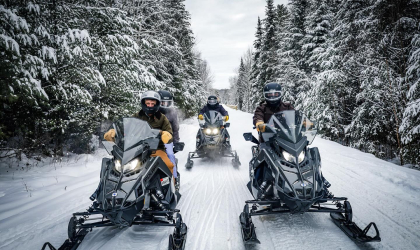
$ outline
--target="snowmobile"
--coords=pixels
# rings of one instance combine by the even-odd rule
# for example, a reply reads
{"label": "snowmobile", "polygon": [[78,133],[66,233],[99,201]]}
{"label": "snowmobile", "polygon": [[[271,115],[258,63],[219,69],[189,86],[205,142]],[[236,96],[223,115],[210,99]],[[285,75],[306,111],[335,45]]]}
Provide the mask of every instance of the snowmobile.
{"label": "snowmobile", "polygon": [[[174,227],[174,232],[169,237],[169,249],[184,249],[187,236],[187,225],[183,223],[180,211],[176,208],[181,196],[175,189],[172,173],[160,157],[150,157],[151,153],[158,148],[160,137],[160,130],[152,129],[147,122],[136,118],[123,118],[113,123],[110,128],[116,130],[115,143],[103,140],[102,143],[113,159],[103,157],[99,185],[90,198],[94,203],[84,212],[73,213],[68,224],[68,238],[58,250],[75,250],[93,228],[112,226],[126,227],[134,225],[149,225]],[[41,250],[47,249],[56,250],[48,241]],[[183,145],[175,145],[176,150],[181,152]]]}
{"label": "snowmobile", "polygon": [[[331,185],[323,176],[321,170],[321,160],[318,148],[309,148],[317,132],[315,124],[308,119],[300,111],[290,110],[274,114],[267,124],[264,132],[259,134],[260,140],[256,139],[251,133],[244,133],[245,141],[251,141],[259,146],[252,146],[252,158],[249,165],[250,182],[246,185],[255,199],[246,201],[243,211],[239,216],[243,241],[247,244],[260,243],[256,235],[255,227],[252,221],[252,216],[274,214],[316,212],[324,212],[329,213],[334,223],[351,238],[360,242],[372,242],[381,240],[376,224],[372,221],[363,231],[352,220],[353,212],[350,203],[346,197],[335,197],[328,189]],[[367,235],[371,228],[374,228],[375,236]]]}
{"label": "snowmobile", "polygon": [[194,163],[192,159],[197,158],[203,158],[207,157],[211,158],[218,157],[233,157],[232,161],[233,167],[239,167],[241,164],[238,157],[237,152],[231,149],[230,140],[230,136],[226,130],[230,125],[230,123],[225,123],[221,114],[222,113],[212,110],[204,113],[204,120],[198,120],[199,122],[200,128],[197,133],[196,140],[196,152],[189,152],[187,162],[185,166],[189,169],[192,168]]}

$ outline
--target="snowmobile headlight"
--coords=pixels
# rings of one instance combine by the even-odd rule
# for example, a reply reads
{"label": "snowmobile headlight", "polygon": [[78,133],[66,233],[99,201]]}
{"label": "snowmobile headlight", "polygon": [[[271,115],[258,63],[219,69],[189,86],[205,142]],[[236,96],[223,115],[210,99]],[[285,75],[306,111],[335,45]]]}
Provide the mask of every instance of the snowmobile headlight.
{"label": "snowmobile headlight", "polygon": [[206,134],[210,135],[212,131],[210,128],[208,128],[204,130],[205,134]]}
{"label": "snowmobile headlight", "polygon": [[289,153],[285,151],[282,151],[282,154],[283,156],[288,162],[295,163],[295,157]]}
{"label": "snowmobile headlight", "polygon": [[[285,151],[283,151],[282,154],[283,156],[288,162],[295,163],[295,157],[289,153]],[[305,156],[305,154],[303,150],[299,155],[298,158],[298,163],[300,163],[304,160]]]}
{"label": "snowmobile headlight", "polygon": [[214,127],[213,131],[212,131],[214,135],[218,134],[219,133],[219,129],[215,128]]}
{"label": "snowmobile headlight", "polygon": [[304,152],[306,151],[303,151],[299,154],[298,159],[298,163],[301,163],[305,158],[305,153]]}
{"label": "snowmobile headlight", "polygon": [[122,172],[123,169],[124,173],[127,172],[140,168],[141,165],[139,159],[137,158],[133,160],[126,164],[122,167],[121,165],[121,161],[117,159],[116,161],[115,159],[115,170],[119,171],[117,172]]}
{"label": "snowmobile headlight", "polygon": [[114,162],[115,170],[118,170],[116,171],[121,172],[122,170],[122,168],[121,161],[118,159],[117,158]]}

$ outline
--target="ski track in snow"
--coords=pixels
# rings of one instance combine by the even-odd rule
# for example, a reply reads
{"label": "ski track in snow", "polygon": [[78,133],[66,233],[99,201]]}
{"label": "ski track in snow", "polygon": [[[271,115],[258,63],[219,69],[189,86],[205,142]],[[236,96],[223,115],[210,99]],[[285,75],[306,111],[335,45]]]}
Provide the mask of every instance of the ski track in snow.
{"label": "ski track in snow", "polygon": [[[351,240],[334,224],[328,213],[285,214],[253,217],[257,235],[262,244],[244,245],[241,236],[239,217],[247,200],[253,199],[246,186],[249,179],[248,174],[252,143],[244,141],[242,133],[252,131],[252,115],[226,108],[230,112],[231,125],[229,129],[233,149],[237,150],[242,165],[235,169],[231,163],[231,158],[210,159],[194,159],[194,167],[188,171],[185,167],[188,152],[194,151],[196,133],[199,127],[196,119],[188,119],[182,123],[180,129],[180,139],[186,143],[184,151],[175,154],[179,161],[178,169],[181,175],[181,199],[178,205],[184,220],[188,227],[188,233],[186,249],[227,249],[231,250],[292,249],[420,249],[420,217],[418,213],[420,206],[420,172],[397,166],[351,148],[344,147],[336,143],[318,138],[311,145],[319,147],[322,160],[322,168],[324,175],[333,186],[329,189],[337,196],[349,197],[354,213],[353,219],[362,228],[372,221],[377,223],[383,242],[360,244]],[[5,174],[0,175],[0,249],[40,249],[44,242],[48,241],[58,248],[67,237],[67,224],[72,213],[85,211],[91,203],[89,197],[97,187],[99,178],[101,159],[107,154],[101,149],[96,155],[87,157],[85,162],[68,163],[60,168],[50,166],[32,169],[25,173]],[[167,249],[169,235],[174,228],[138,226],[127,228],[110,227],[106,228],[97,228],[88,234],[78,249]],[[27,184],[31,192],[25,192],[23,181]]]}

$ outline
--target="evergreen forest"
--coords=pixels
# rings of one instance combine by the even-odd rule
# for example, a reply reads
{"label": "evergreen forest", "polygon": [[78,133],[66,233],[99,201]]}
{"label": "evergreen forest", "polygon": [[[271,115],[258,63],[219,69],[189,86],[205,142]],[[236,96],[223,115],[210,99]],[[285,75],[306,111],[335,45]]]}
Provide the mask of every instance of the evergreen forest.
{"label": "evergreen forest", "polygon": [[273,0],[266,0],[265,16],[257,19],[253,48],[246,51],[240,61],[235,76],[230,79],[231,90],[225,97],[228,103],[237,105],[240,110],[252,113],[263,99],[262,90],[265,83],[274,81],[282,84],[282,100],[293,104],[296,109],[302,110],[312,119],[317,122],[319,131],[324,137],[375,155],[385,159],[397,159],[400,164],[420,164],[420,2],[416,0],[289,0],[287,6],[281,5],[274,6]]}
{"label": "evergreen forest", "polygon": [[78,153],[91,151],[90,144],[93,134],[98,134],[102,121],[131,115],[140,110],[140,93],[146,90],[167,90],[173,93],[179,109],[185,117],[192,116],[206,98],[206,92],[197,90],[207,89],[208,79],[201,74],[206,71],[207,63],[194,48],[194,37],[190,25],[190,15],[185,9],[184,0],[0,0],[0,141],[2,150],[29,153],[42,149],[42,153],[59,155],[63,153],[63,149]]}

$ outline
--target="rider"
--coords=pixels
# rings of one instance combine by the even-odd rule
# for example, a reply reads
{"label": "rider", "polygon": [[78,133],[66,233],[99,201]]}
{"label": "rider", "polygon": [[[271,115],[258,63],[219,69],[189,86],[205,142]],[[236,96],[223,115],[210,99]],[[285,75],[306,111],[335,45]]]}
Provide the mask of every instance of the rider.
{"label": "rider", "polygon": [[[208,97],[207,105],[204,106],[200,111],[198,117],[198,119],[202,120],[204,119],[203,114],[211,110],[219,112],[223,117],[223,119],[226,123],[229,119],[229,116],[227,111],[223,108],[223,106],[219,104],[219,100],[216,96],[212,95]],[[225,139],[224,143],[226,143],[229,148],[230,146],[230,142]],[[229,138],[229,134],[227,130],[226,129],[226,133]]]}
{"label": "rider", "polygon": [[[294,110],[294,107],[290,103],[286,103],[281,101],[281,85],[274,82],[270,82],[265,85],[263,90],[265,102],[261,102],[259,106],[255,110],[253,118],[253,122],[256,127],[257,131],[261,132],[265,132],[266,124],[268,122],[272,115],[278,112],[288,110]],[[322,176],[323,181],[326,188],[330,187],[330,183]],[[262,143],[262,138],[260,135],[260,140]]]}
{"label": "rider", "polygon": [[224,119],[225,123],[229,119],[228,112],[224,109],[222,105],[219,105],[219,102],[217,97],[212,95],[208,97],[207,105],[204,106],[200,111],[198,117],[198,119],[202,120],[204,119],[203,114],[211,110],[217,111],[218,112],[222,114],[223,117],[224,115]]}
{"label": "rider", "polygon": [[179,188],[179,181],[176,163],[176,159],[174,153],[173,143],[176,143],[180,141],[179,134],[179,129],[178,116],[174,106],[174,99],[172,94],[168,91],[162,90],[157,91],[159,92],[161,99],[161,103],[159,111],[165,115],[168,119],[171,125],[173,132],[173,142],[171,143],[165,144],[167,154],[171,161],[175,165],[173,173],[176,181],[176,188]]}
{"label": "rider", "polygon": [[270,82],[265,85],[263,89],[263,93],[264,95],[265,101],[261,102],[254,112],[253,120],[253,124],[254,124],[258,132],[265,132],[266,123],[268,122],[272,115],[278,112],[286,110],[294,110],[294,107],[290,103],[286,103],[281,101],[281,85],[274,82]]}
{"label": "rider", "polygon": [[[161,100],[160,96],[157,92],[149,90],[143,93],[141,97],[141,105],[142,109],[137,113],[132,116],[145,121],[154,129],[161,129],[161,141],[159,142],[158,149],[152,153],[151,157],[155,157],[157,156],[161,157],[172,173],[173,171],[174,165],[165,152],[165,148],[164,144],[172,143],[173,140],[172,135],[173,131],[170,123],[166,116],[159,111]],[[111,129],[104,135],[104,139],[108,141],[114,141],[115,135],[115,130]]]}
{"label": "rider", "polygon": [[172,127],[173,133],[173,141],[174,143],[179,142],[180,138],[179,137],[179,129],[178,116],[174,106],[174,97],[169,91],[161,90],[157,92],[160,94],[162,102],[161,103],[160,108],[160,112],[164,114],[168,119]]}

